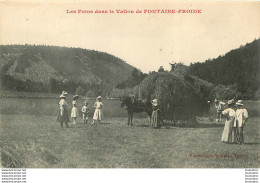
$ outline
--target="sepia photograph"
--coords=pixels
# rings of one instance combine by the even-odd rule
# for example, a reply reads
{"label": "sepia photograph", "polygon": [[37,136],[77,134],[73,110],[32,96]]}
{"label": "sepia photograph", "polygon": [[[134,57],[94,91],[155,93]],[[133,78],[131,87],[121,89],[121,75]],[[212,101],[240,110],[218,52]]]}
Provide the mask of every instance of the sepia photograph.
{"label": "sepia photograph", "polygon": [[0,155],[1,168],[40,168],[75,169],[110,168],[114,169],[129,168],[137,169],[186,168],[259,168],[260,92],[260,2],[174,1],[151,2],[127,1],[32,1],[28,0],[18,1],[5,1],[0,1]]}

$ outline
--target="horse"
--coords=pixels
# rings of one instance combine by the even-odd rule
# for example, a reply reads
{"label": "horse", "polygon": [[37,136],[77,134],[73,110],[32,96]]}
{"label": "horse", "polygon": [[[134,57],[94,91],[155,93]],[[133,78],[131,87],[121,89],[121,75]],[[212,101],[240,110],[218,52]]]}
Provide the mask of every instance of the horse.
{"label": "horse", "polygon": [[137,113],[146,112],[150,118],[150,122],[151,120],[152,110],[152,106],[151,102],[147,101],[148,102],[144,102],[141,100],[137,100],[133,97],[132,96],[128,96],[120,99],[121,103],[121,108],[126,107],[128,114],[128,121],[127,125],[129,126],[133,126],[132,120],[133,116],[133,113]]}

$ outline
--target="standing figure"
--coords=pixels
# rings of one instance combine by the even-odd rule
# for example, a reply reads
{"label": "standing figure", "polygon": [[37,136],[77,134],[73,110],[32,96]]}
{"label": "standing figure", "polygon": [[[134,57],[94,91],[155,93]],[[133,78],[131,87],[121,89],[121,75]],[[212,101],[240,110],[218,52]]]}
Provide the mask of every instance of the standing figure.
{"label": "standing figure", "polygon": [[83,105],[81,112],[82,110],[83,118],[83,123],[87,124],[86,123],[88,122],[89,112],[88,103],[86,100],[84,103],[84,107]]}
{"label": "standing figure", "polygon": [[221,141],[227,143],[231,143],[232,141],[232,135],[233,127],[236,115],[236,113],[234,109],[234,104],[232,100],[229,100],[228,103],[228,108],[223,111],[222,114],[226,116],[226,119],[224,129],[222,135]]}
{"label": "standing figure", "polygon": [[59,96],[61,99],[59,103],[59,112],[57,120],[59,122],[60,122],[62,128],[63,126],[63,124],[64,122],[67,128],[70,126],[68,126],[68,122],[70,122],[68,112],[68,103],[67,105],[66,100],[68,93],[64,91],[63,91],[61,95]]}
{"label": "standing figure", "polygon": [[236,104],[238,108],[236,111],[236,120],[234,124],[235,131],[237,143],[238,142],[240,145],[244,143],[243,130],[243,129],[245,126],[246,121],[247,121],[249,116],[248,113],[247,109],[244,108],[244,105],[242,100],[238,100]]}
{"label": "standing figure", "polygon": [[215,99],[214,103],[215,101],[215,107],[217,111],[217,115],[216,122],[218,122],[222,121],[222,117],[223,105],[225,105],[225,103],[220,101],[216,99]]}
{"label": "standing figure", "polygon": [[79,117],[79,114],[77,106],[78,102],[76,101],[80,98],[78,97],[80,96],[77,95],[73,96],[72,106],[71,113],[71,117],[73,121],[73,124],[76,124],[76,119],[78,115]]}
{"label": "standing figure", "polygon": [[103,103],[101,102],[102,98],[103,97],[99,96],[96,98],[96,101],[94,105],[95,110],[94,112],[92,125],[93,124],[96,122],[94,121],[98,121],[98,123],[102,120],[103,116],[103,110],[102,112],[103,107]]}
{"label": "standing figure", "polygon": [[160,125],[161,119],[161,115],[159,107],[157,101],[157,99],[153,99],[155,100],[152,100],[152,108],[153,110],[151,120],[151,127],[154,128],[161,128],[161,123]]}

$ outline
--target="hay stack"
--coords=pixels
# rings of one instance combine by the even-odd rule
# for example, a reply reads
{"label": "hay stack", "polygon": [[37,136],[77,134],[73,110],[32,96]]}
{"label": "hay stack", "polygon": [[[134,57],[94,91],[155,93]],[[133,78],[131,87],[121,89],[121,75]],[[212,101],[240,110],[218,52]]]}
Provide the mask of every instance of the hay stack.
{"label": "hay stack", "polygon": [[157,98],[164,114],[164,119],[175,120],[190,120],[197,116],[201,115],[207,110],[208,106],[207,101],[212,85],[197,78],[193,76],[185,76],[174,73],[163,72],[161,73],[152,73],[141,82],[140,86],[142,93],[142,97],[146,99],[151,100]]}

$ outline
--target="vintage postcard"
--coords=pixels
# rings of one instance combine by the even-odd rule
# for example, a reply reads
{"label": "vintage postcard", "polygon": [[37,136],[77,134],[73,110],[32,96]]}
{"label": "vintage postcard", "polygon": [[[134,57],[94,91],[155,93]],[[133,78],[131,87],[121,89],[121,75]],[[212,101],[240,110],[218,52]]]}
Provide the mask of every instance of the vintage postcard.
{"label": "vintage postcard", "polygon": [[255,168],[259,168],[260,73],[260,2],[221,2],[191,1],[187,2],[173,1],[152,2],[126,1],[61,1],[0,1],[0,126],[1,168],[8,168],[194,168]]}

